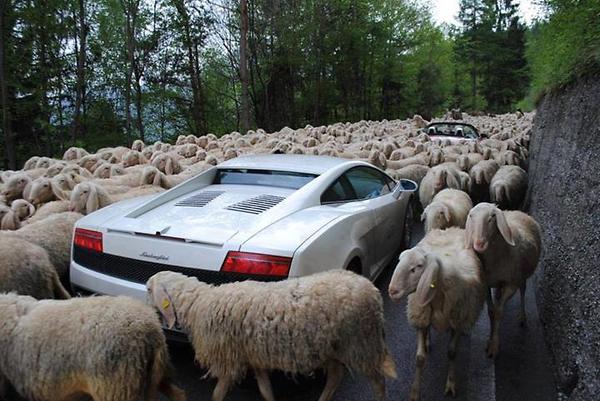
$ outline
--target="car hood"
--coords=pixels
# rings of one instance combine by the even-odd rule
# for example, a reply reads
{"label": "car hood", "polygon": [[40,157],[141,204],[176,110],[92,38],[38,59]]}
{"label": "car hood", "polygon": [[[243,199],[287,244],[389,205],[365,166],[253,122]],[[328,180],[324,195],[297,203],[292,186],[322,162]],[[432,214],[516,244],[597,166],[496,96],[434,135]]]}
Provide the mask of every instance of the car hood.
{"label": "car hood", "polygon": [[110,231],[183,240],[187,242],[200,243],[220,246],[240,232],[254,232],[258,227],[270,224],[287,213],[280,205],[294,191],[289,189],[235,185],[212,185],[164,202],[159,197],[154,199],[148,204],[143,204],[119,216],[115,216],[106,222],[106,228]]}

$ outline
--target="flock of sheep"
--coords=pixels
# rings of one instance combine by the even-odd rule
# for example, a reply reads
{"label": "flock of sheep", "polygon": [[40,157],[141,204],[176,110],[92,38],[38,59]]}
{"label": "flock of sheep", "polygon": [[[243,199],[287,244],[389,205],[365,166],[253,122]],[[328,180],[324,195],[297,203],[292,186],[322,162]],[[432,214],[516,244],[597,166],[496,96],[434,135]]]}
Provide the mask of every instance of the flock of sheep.
{"label": "flock of sheep", "polygon": [[[80,217],[120,200],[164,191],[220,162],[245,154],[268,153],[316,154],[366,160],[398,179],[409,178],[420,184],[418,198],[427,235],[413,248],[402,252],[389,286],[389,296],[394,302],[408,296],[407,319],[417,330],[416,372],[409,399],[417,401],[429,342],[429,328],[452,332],[448,355],[450,361],[445,393],[456,395],[454,360],[459,336],[470,331],[486,302],[491,325],[487,356],[496,357],[499,351],[498,330],[505,302],[520,290],[522,304],[527,280],[534,273],[541,249],[540,227],[531,217],[519,211],[527,189],[526,160],[533,114],[506,115],[494,117],[458,116],[478,127],[487,139],[457,143],[432,139],[421,130],[428,123],[419,116],[406,120],[348,123],[267,133],[261,130],[217,136],[179,136],[175,145],[158,142],[148,146],[136,140],[131,147],[102,148],[92,155],[80,148],[68,148],[62,160],[40,157],[29,158],[21,171],[0,171],[0,311],[0,399],[10,386],[24,398],[40,400],[62,399],[82,392],[97,400],[157,400],[159,391],[174,400],[185,400],[184,392],[172,384],[173,371],[156,309],[168,325],[185,329],[195,350],[197,361],[218,381],[212,400],[223,400],[229,388],[249,372],[253,372],[264,400],[274,401],[268,371],[275,369],[294,374],[305,374],[324,367],[328,380],[319,401],[329,401],[347,369],[361,373],[370,379],[377,400],[385,399],[385,378],[396,377],[395,365],[384,339],[383,297],[371,282],[353,273],[339,270],[273,283],[240,282],[214,287],[177,273],[161,272],[147,282],[150,306],[122,297],[71,298],[66,288],[73,225]],[[525,322],[524,307],[520,319]]]}

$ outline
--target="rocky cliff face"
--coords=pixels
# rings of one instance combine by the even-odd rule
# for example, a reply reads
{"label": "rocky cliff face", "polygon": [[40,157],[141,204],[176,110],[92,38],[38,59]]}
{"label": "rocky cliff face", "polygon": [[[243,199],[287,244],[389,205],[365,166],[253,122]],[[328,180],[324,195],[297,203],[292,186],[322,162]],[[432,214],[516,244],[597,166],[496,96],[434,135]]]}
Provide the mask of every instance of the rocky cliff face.
{"label": "rocky cliff face", "polygon": [[600,78],[596,76],[583,79],[562,90],[545,96],[538,108],[530,146],[530,183],[526,206],[543,228],[544,251],[536,281],[539,312],[545,328],[548,345],[554,357],[557,371],[557,383],[563,399],[588,401],[600,399],[600,108]]}

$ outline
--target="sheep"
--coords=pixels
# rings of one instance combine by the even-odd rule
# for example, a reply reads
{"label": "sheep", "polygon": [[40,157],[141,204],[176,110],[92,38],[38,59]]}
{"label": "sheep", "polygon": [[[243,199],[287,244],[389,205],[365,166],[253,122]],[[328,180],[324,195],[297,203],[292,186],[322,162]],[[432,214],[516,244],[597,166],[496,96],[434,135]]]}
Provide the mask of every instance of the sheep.
{"label": "sheep", "polygon": [[30,170],[35,168],[37,163],[40,158],[39,156],[33,156],[30,158],[24,163],[23,170]]}
{"label": "sheep", "polygon": [[122,194],[110,195],[106,189],[96,183],[90,182],[85,182],[77,185],[71,194],[70,201],[70,210],[86,215],[111,204],[114,202],[145,195],[156,194],[164,189],[151,185],[138,187]]}
{"label": "sheep", "polygon": [[23,199],[17,199],[11,203],[11,208],[19,220],[23,221],[33,216],[36,211],[35,207],[27,201]]}
{"label": "sheep", "polygon": [[469,153],[461,155],[457,158],[456,162],[461,170],[466,172],[470,171],[471,167],[483,160],[483,156],[478,153]]}
{"label": "sheep", "polygon": [[[3,260],[0,266],[0,293],[9,292],[15,292],[22,295],[28,295],[40,299],[69,299],[70,295],[61,284],[57,273],[44,249],[23,239],[0,233],[0,252],[3,256]],[[0,388],[2,381],[0,368]]]}
{"label": "sheep", "polygon": [[21,397],[44,401],[73,399],[84,394],[95,400],[131,401],[140,399],[158,400],[159,391],[176,401],[185,401],[185,393],[171,382],[171,366],[165,339],[157,316],[151,308],[131,298],[100,296],[59,301],[55,300],[38,301],[31,297],[4,293],[0,298],[0,319],[3,323],[0,327],[0,376],[11,384]]}
{"label": "sheep", "polygon": [[429,167],[422,165],[416,164],[414,165],[410,165],[402,168],[398,170],[393,171],[391,175],[397,180],[404,179],[408,179],[414,181],[419,185],[427,173],[430,169]]}
{"label": "sheep", "polygon": [[413,122],[419,130],[420,129],[425,128],[428,124],[429,122],[424,119],[421,115],[417,114],[416,113],[413,117]]}
{"label": "sheep", "polygon": [[461,184],[459,170],[454,163],[444,163],[433,167],[429,170],[421,182],[419,189],[419,197],[423,210],[430,203],[433,197],[440,191],[445,188],[461,189]]}
{"label": "sheep", "polygon": [[88,172],[93,173],[98,163],[101,159],[98,155],[94,154],[90,154],[92,155],[87,155],[81,158],[77,163],[79,166],[87,170]]}
{"label": "sheep", "polygon": [[487,351],[489,357],[496,358],[499,351],[499,326],[502,316],[505,303],[520,289],[521,307],[519,318],[520,323],[524,325],[526,321],[525,304],[526,281],[534,272],[537,267],[541,251],[541,229],[538,223],[531,217],[521,211],[503,211],[491,203],[480,203],[470,211],[466,222],[464,247],[475,251],[482,261],[484,278],[488,288],[497,288],[497,302],[493,301],[489,290],[487,296],[488,312],[492,326]]}
{"label": "sheep", "polygon": [[494,160],[482,160],[472,167],[469,172],[471,179],[473,198],[479,201],[485,201],[489,199],[489,185],[493,177],[499,168],[498,163]]}
{"label": "sheep", "polygon": [[15,230],[20,228],[20,221],[15,211],[9,207],[5,205],[0,205],[0,230]]}
{"label": "sheep", "polygon": [[465,231],[456,227],[443,230],[432,230],[413,248],[402,252],[390,282],[388,292],[391,299],[397,302],[408,295],[407,317],[410,324],[417,329],[416,373],[411,386],[409,400],[414,401],[419,399],[422,376],[428,350],[428,333],[431,326],[440,331],[449,331],[451,337],[448,349],[449,365],[447,379],[444,391],[446,395],[456,396],[455,372],[455,359],[460,334],[469,332],[479,317],[485,298],[485,284],[481,275],[481,261],[471,249],[463,249]]}
{"label": "sheep", "polygon": [[145,145],[143,141],[139,139],[135,140],[134,140],[131,147],[132,150],[140,152],[145,148]]}
{"label": "sheep", "polygon": [[162,172],[168,175],[177,174],[181,173],[181,166],[177,159],[171,155],[163,153],[158,155],[152,160],[151,164]]}
{"label": "sheep", "polygon": [[94,178],[107,179],[116,176],[124,175],[125,171],[123,167],[116,165],[108,163],[104,163],[95,169],[93,176]]}
{"label": "sheep", "polygon": [[29,191],[28,187],[32,186],[31,185],[31,178],[25,173],[18,173],[10,176],[3,189],[2,194],[5,199],[9,203],[16,199],[23,198],[27,196]]}
{"label": "sheep", "polygon": [[69,268],[72,235],[76,221],[83,217],[80,213],[64,212],[49,216],[43,220],[30,223],[11,233],[13,235],[40,246],[47,252],[53,266],[55,267],[59,277],[63,278],[67,276]]}
{"label": "sheep", "polygon": [[468,194],[460,190],[452,189],[444,189],[435,195],[432,201],[424,210],[421,216],[421,220],[424,221],[425,234],[435,229],[442,229],[450,227],[457,227],[464,228],[469,211],[473,207],[471,199]]}
{"label": "sheep", "polygon": [[78,160],[85,156],[89,154],[85,149],[76,147],[71,147],[64,152],[63,159],[63,160],[67,161],[71,161]]}
{"label": "sheep", "polygon": [[490,200],[503,208],[512,209],[518,209],[523,201],[527,190],[528,182],[528,175],[521,167],[509,165],[511,166],[501,166],[493,177],[490,183],[489,190]]}
{"label": "sheep", "polygon": [[27,200],[36,207],[38,207],[42,204],[55,200],[63,200],[68,199],[68,196],[59,185],[59,181],[49,178],[41,177],[32,182]]}
{"label": "sheep", "polygon": [[40,206],[35,212],[27,221],[27,223],[33,223],[44,219],[54,214],[66,212],[70,211],[70,202],[67,200],[59,200],[46,203]]}
{"label": "sheep", "polygon": [[196,360],[209,371],[207,375],[218,378],[218,382],[213,394],[213,401],[222,401],[230,386],[244,377],[247,370],[254,369],[262,396],[268,401],[274,400],[267,371],[275,369],[294,374],[306,374],[323,367],[327,367],[328,377],[320,401],[329,401],[343,376],[344,368],[362,373],[370,379],[377,400],[382,401],[385,397],[385,377],[396,377],[395,366],[384,340],[383,306],[380,293],[369,280],[349,271],[334,270],[305,277],[270,283],[249,281],[226,284],[215,287],[175,272],[161,272],[150,278],[147,284],[150,300],[159,310],[169,327],[179,324],[188,335],[195,349]]}
{"label": "sheep", "polygon": [[515,152],[510,150],[500,152],[496,158],[496,161],[501,165],[508,165],[523,166],[523,164],[520,155]]}
{"label": "sheep", "polygon": [[140,164],[146,164],[149,162],[148,161],[143,155],[140,151],[134,150],[130,150],[123,155],[122,160],[122,166],[124,167],[128,167]]}
{"label": "sheep", "polygon": [[67,166],[66,162],[61,161],[53,164],[52,166],[48,167],[42,177],[46,177],[51,178],[61,173],[63,169]]}

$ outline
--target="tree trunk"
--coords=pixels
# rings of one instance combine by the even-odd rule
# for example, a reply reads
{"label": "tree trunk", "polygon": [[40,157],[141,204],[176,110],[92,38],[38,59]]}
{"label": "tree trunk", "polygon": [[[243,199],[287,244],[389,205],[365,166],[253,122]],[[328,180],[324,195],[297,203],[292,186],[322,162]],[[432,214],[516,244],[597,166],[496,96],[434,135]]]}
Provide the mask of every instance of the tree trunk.
{"label": "tree trunk", "polygon": [[240,70],[241,92],[241,99],[240,122],[242,134],[245,134],[250,128],[250,116],[248,67],[247,46],[248,24],[248,17],[247,0],[240,0],[241,27],[240,44]]}
{"label": "tree trunk", "polygon": [[[131,98],[131,89],[133,78],[135,45],[134,40],[135,29],[134,24],[134,18],[131,5],[130,0],[121,0],[121,4],[126,18],[125,35],[127,54],[127,66],[125,90],[125,106],[126,120],[127,142],[131,143],[133,139],[132,130]],[[135,8],[137,13],[137,3]]]}
{"label": "tree trunk", "polygon": [[85,82],[85,63],[86,55],[87,33],[87,27],[85,21],[85,0],[78,0],[79,9],[78,12],[78,19],[79,27],[77,30],[77,34],[79,41],[79,47],[77,53],[76,95],[74,115],[70,130],[71,142],[74,144],[77,138],[82,134],[81,113],[82,106],[85,101],[85,93],[86,89]]}
{"label": "tree trunk", "polygon": [[0,93],[2,112],[2,125],[4,136],[5,158],[8,169],[15,170],[17,167],[16,162],[15,139],[12,130],[12,122],[10,112],[10,104],[8,90],[6,71],[6,45],[8,41],[9,33],[6,24],[6,15],[12,7],[9,0],[0,0]]}

